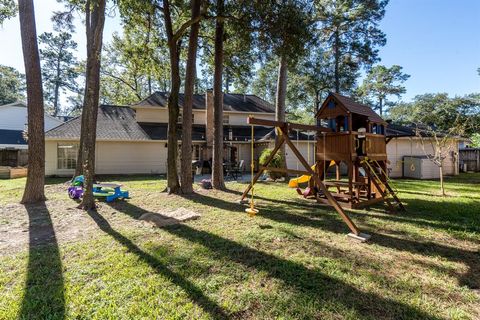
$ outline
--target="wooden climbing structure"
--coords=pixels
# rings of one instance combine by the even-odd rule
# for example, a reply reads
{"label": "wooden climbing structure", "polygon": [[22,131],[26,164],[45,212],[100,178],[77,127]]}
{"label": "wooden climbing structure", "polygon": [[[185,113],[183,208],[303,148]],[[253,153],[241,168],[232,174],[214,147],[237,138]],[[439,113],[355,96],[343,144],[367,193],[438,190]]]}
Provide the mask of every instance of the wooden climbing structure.
{"label": "wooden climbing structure", "polygon": [[[385,130],[387,123],[369,107],[358,103],[347,97],[331,93],[323,103],[316,115],[317,122],[316,126],[298,124],[260,119],[249,117],[248,121],[249,125],[271,126],[276,128],[279,137],[273,151],[263,167],[261,166],[242,196],[242,201],[265,170],[270,171],[294,174],[306,174],[311,176],[310,185],[315,191],[314,196],[317,202],[332,206],[339,214],[351,231],[350,235],[360,240],[367,240],[370,236],[360,232],[357,227],[344,210],[344,208],[360,208],[380,202],[385,202],[391,211],[405,210],[394,188],[391,184],[387,172],[387,160]],[[316,132],[316,167],[312,168],[289,138],[289,132],[292,130]],[[283,144],[287,144],[305,170],[298,170],[268,167],[270,162]],[[332,160],[335,164],[335,179],[327,179],[327,169]],[[344,170],[347,178],[341,178]]]}

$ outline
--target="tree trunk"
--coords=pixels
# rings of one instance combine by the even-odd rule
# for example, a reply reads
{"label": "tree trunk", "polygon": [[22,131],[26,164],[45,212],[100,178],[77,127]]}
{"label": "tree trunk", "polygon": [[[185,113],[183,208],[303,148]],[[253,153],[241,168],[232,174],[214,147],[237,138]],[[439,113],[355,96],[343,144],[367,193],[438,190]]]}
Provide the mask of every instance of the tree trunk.
{"label": "tree trunk", "polygon": [[439,166],[440,183],[440,187],[442,196],[443,196],[447,195],[445,193],[444,183],[443,170],[443,164]]}
{"label": "tree trunk", "polygon": [[[187,60],[185,80],[184,103],[183,107],[182,134],[182,148],[181,171],[181,190],[183,194],[193,193],[192,182],[192,113],[193,97],[196,75],[196,60],[198,41],[198,36],[200,24],[196,23],[191,26],[189,38],[188,56]],[[201,0],[192,0],[191,6],[192,14],[192,19],[194,19],[200,15],[200,10]]]}
{"label": "tree trunk", "polygon": [[315,93],[315,108],[314,115],[316,115],[316,114],[319,110],[321,105],[320,96],[320,90],[317,90]]}
{"label": "tree trunk", "polygon": [[44,117],[44,109],[42,85],[41,71],[36,31],[34,7],[33,0],[18,0],[23,55],[26,74],[27,96],[28,124],[28,154],[29,160],[26,185],[22,199],[22,203],[33,203],[45,200],[44,190],[45,170]]}
{"label": "tree trunk", "polygon": [[334,50],[334,73],[335,87],[335,91],[336,93],[340,93],[340,72],[339,68],[340,58],[340,39],[338,30],[337,30],[334,35],[335,39]]}
{"label": "tree trunk", "polygon": [[152,95],[152,79],[150,74],[149,72],[148,79],[148,89],[149,95]]}
{"label": "tree trunk", "polygon": [[54,115],[55,117],[58,116],[59,111],[58,102],[59,98],[60,80],[60,58],[58,58],[56,67],[57,69],[56,75],[56,79],[54,93]]}
{"label": "tree trunk", "polygon": [[229,93],[230,79],[230,75],[228,71],[229,70],[225,70],[225,93]]}
{"label": "tree trunk", "polygon": [[178,101],[180,85],[179,64],[179,50],[176,44],[173,49],[171,48],[170,60],[171,64],[171,80],[172,80],[170,92],[168,99],[168,111],[169,117],[168,126],[167,173],[167,192],[170,194],[179,192],[180,188],[177,169],[178,147],[178,141],[177,126],[179,111]]}
{"label": "tree trunk", "polygon": [[167,176],[167,191],[169,194],[181,192],[177,169],[178,147],[177,125],[179,113],[178,99],[181,81],[179,71],[180,44],[175,41],[174,38],[173,27],[171,18],[170,5],[169,0],[164,0],[164,19],[169,48],[170,68],[170,78],[171,84],[170,93],[168,99],[168,110],[169,118],[168,123]]}
{"label": "tree trunk", "polygon": [[82,113],[82,126],[81,130],[84,135],[81,148],[82,150],[82,165],[84,177],[84,192],[80,208],[87,210],[91,210],[95,209],[95,203],[93,193],[93,186],[95,174],[95,156],[96,132],[99,100],[100,80],[101,54],[103,38],[103,31],[105,19],[105,12],[106,0],[100,0],[91,5],[89,0],[86,6],[86,24],[87,46],[86,87],[84,101],[84,107]]}
{"label": "tree trunk", "polygon": [[380,96],[379,101],[379,112],[381,116],[383,113],[383,100]]}
{"label": "tree trunk", "polygon": [[223,101],[222,84],[223,62],[224,54],[223,50],[224,30],[224,22],[222,17],[224,9],[224,0],[217,0],[217,16],[215,32],[214,65],[214,85],[213,89],[214,109],[214,132],[212,169],[212,186],[216,189],[225,189],[223,170]]}
{"label": "tree trunk", "polygon": [[[86,130],[81,130],[79,143],[78,148],[77,161],[75,171],[73,178],[77,177],[83,173],[83,149],[84,139],[85,141]],[[85,82],[84,98],[84,102],[82,107],[81,120],[81,128],[85,128],[88,124],[86,124],[86,113],[84,112],[83,111],[85,107],[85,98],[87,90],[87,80]],[[89,78],[89,72],[88,68],[86,68],[85,77],[85,79],[90,79]]]}
{"label": "tree trunk", "polygon": [[[284,56],[280,57],[278,73],[277,83],[275,111],[275,120],[285,122],[285,108],[287,88],[288,72],[287,73],[288,65],[287,60]],[[279,151],[282,158],[282,167],[287,168],[286,159],[285,144],[283,144]],[[277,129],[276,142],[277,144],[279,139],[282,133]],[[285,174],[286,177],[289,174]]]}

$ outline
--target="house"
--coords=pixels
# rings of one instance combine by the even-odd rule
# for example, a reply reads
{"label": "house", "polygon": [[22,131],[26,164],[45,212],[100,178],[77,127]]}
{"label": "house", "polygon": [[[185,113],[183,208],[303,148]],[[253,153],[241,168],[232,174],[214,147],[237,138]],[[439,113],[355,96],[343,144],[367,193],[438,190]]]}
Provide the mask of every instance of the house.
{"label": "house", "polygon": [[[425,151],[422,147],[421,139],[416,136],[414,127],[401,125],[392,123],[389,123],[386,129],[387,145],[387,151],[389,163],[388,168],[390,176],[394,178],[401,177],[417,177],[425,179],[435,179],[439,178],[439,169],[434,163],[426,158],[426,153],[430,154],[434,152],[431,142],[434,141],[432,137],[424,137],[424,145]],[[459,175],[459,142],[464,139],[452,139],[451,151],[444,161],[444,175]],[[422,166],[422,173],[421,177],[417,176],[418,166],[419,162]]]}
{"label": "house", "polygon": [[[167,108],[168,92],[156,92],[147,98],[130,106],[117,106],[103,105],[99,107],[97,125],[96,166],[96,174],[165,174],[167,169],[167,140],[168,112]],[[251,152],[251,128],[247,123],[247,116],[252,115],[258,118],[274,120],[275,116],[274,106],[255,95],[233,94],[225,93],[223,97],[224,157],[226,162],[237,162],[244,160],[245,169],[250,166]],[[81,123],[79,116],[51,130],[46,133],[46,175],[69,176],[73,174],[76,164]],[[213,139],[213,93],[209,91],[205,94],[195,94],[193,101],[192,160],[202,162],[206,171],[212,155]],[[269,127],[255,127],[254,158],[258,159],[263,149],[273,145],[275,137],[274,129]],[[313,163],[314,147],[313,138],[301,133],[296,138],[296,133],[292,133],[292,138],[296,141],[306,158],[308,157],[308,146],[310,146],[310,158]],[[287,149],[287,162],[289,166],[297,166],[293,153]],[[178,127],[181,137],[181,123],[183,99],[182,93],[179,98],[180,116],[178,120]]]}
{"label": "house", "polygon": [[[23,133],[27,126],[28,113],[26,104],[22,102],[17,102],[1,106],[0,107],[0,166],[9,166],[13,167],[26,165],[28,161],[28,142],[23,138]],[[45,113],[45,131],[49,130],[61,124],[62,121]]]}
{"label": "house", "polygon": [[[130,106],[121,106],[101,105],[98,111],[96,157],[96,173],[101,174],[165,174],[167,169],[167,140],[168,112],[167,108],[168,92],[156,92],[145,99]],[[362,105],[347,97],[333,93],[328,96],[344,106],[344,114],[329,114],[328,97],[322,106],[326,116],[318,121],[323,125],[339,131],[349,131],[349,124],[341,121],[347,112],[355,115],[359,121],[352,121],[352,131],[359,130],[354,126],[364,120],[369,132],[387,136],[388,169],[392,177],[404,177],[404,156],[424,156],[419,139],[412,128],[387,123],[368,106]],[[251,128],[247,123],[247,118],[250,114],[257,118],[274,120],[275,116],[274,106],[255,95],[233,94],[225,93],[223,98],[224,118],[224,161],[229,162],[238,162],[243,159],[245,168],[250,168],[251,150]],[[46,132],[46,175],[71,176],[76,166],[81,125],[80,117],[76,117]],[[204,172],[209,170],[208,166],[212,156],[213,138],[213,93],[209,91],[205,94],[195,94],[193,100],[192,159],[203,164]],[[316,135],[303,132],[290,132],[290,138],[310,164],[314,163],[316,148]],[[263,149],[274,147],[276,131],[270,127],[255,126],[254,158],[256,167]],[[458,147],[457,147],[445,161],[445,175],[458,174]],[[287,145],[286,150],[287,167],[294,169],[302,167]],[[181,139],[181,125],[183,94],[179,96],[180,115],[178,120],[179,144]],[[431,162],[430,169],[433,179],[437,171]]]}

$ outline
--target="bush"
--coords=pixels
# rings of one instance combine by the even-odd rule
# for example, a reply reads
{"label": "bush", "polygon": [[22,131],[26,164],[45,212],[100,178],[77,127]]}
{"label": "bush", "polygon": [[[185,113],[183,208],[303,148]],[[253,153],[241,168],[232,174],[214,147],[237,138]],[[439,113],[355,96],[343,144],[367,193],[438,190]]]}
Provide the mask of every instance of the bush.
{"label": "bush", "polygon": [[[277,152],[268,166],[271,167],[278,168],[283,167],[283,161],[282,156],[278,153]],[[268,148],[263,150],[261,154],[259,159],[259,163],[260,165],[265,166],[267,160],[270,156],[273,150],[274,149],[268,149]],[[275,180],[281,178],[284,174],[277,172],[266,171],[270,178]]]}

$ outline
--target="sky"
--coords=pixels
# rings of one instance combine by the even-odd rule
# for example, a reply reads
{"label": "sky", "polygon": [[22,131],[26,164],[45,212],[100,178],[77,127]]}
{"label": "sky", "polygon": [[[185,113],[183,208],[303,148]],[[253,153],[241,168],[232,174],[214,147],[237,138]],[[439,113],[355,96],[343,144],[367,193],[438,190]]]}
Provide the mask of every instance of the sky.
{"label": "sky", "polygon": [[[480,92],[480,77],[476,71],[480,66],[480,0],[391,0],[386,9],[386,14],[380,25],[387,38],[387,44],[380,49],[381,64],[388,66],[397,64],[403,67],[405,73],[412,75],[405,84],[407,91],[402,100],[409,101],[416,95],[426,93],[445,92],[451,95],[462,95],[474,92]],[[0,53],[0,64],[14,67],[24,73],[18,17],[5,22],[0,28],[0,42],[2,46]],[[50,18],[53,11],[61,10],[62,6],[55,0],[35,0],[37,34],[51,30],[52,26]],[[77,54],[81,59],[85,57],[85,35],[80,16],[75,21],[77,28],[74,39],[78,44]],[[107,17],[104,34],[104,41],[111,41],[113,31],[121,31],[120,20],[118,16]]]}

